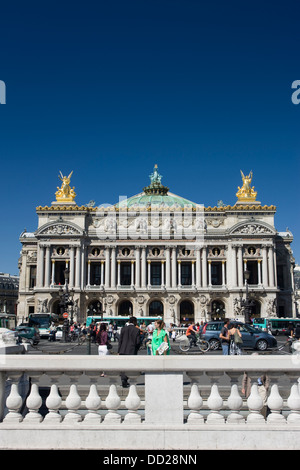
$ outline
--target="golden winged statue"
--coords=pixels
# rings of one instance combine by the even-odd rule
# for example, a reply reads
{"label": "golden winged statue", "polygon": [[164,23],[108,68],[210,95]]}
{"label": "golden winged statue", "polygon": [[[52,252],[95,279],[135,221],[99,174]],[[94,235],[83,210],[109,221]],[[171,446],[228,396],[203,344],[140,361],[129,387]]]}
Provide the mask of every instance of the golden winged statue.
{"label": "golden winged statue", "polygon": [[73,201],[76,196],[76,194],[74,190],[74,186],[72,189],[70,186],[70,180],[73,173],[73,171],[68,175],[70,176],[63,176],[62,172],[60,171],[59,179],[63,182],[60,188],[58,186],[57,189],[58,189],[55,194],[56,196],[56,200],[59,202],[73,202]]}
{"label": "golden winged statue", "polygon": [[239,200],[240,201],[249,202],[253,202],[256,200],[257,192],[254,191],[254,185],[251,189],[251,183],[253,175],[253,174],[252,170],[247,177],[246,177],[240,169],[243,182],[243,186],[242,187],[238,187],[238,191],[236,195]]}

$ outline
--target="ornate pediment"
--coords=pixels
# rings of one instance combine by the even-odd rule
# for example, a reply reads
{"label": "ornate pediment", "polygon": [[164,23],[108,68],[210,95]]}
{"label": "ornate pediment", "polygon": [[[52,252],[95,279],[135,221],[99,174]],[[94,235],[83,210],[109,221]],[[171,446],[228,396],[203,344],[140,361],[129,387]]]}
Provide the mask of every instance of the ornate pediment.
{"label": "ornate pediment", "polygon": [[262,223],[253,221],[248,221],[250,222],[246,222],[240,223],[234,226],[229,232],[230,234],[235,235],[259,235],[257,236],[264,235],[276,235],[276,230],[272,227],[267,224]]}
{"label": "ornate pediment", "polygon": [[36,231],[36,236],[62,236],[66,237],[71,236],[81,236],[83,235],[83,231],[78,227],[72,224],[64,222],[51,222],[39,228],[37,232]]}

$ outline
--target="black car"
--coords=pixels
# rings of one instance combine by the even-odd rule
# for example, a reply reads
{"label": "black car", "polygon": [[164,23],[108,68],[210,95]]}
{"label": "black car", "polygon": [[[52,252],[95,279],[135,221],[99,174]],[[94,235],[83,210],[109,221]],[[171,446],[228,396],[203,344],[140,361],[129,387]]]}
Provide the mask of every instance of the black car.
{"label": "black car", "polygon": [[[257,349],[255,350],[264,351],[269,348],[273,348],[277,347],[277,342],[275,338],[271,335],[259,329],[247,324],[237,321],[232,321],[230,324],[234,326],[239,326],[243,341],[242,348]],[[221,345],[221,341],[219,337],[222,328],[224,324],[224,321],[209,321],[205,326],[202,333],[202,337],[210,343],[210,349],[217,350]]]}

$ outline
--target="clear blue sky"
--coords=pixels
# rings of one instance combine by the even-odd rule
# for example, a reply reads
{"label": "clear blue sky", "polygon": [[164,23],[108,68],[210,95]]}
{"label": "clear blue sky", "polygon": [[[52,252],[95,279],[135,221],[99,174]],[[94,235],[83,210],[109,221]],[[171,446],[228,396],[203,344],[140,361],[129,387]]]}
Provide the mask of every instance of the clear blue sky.
{"label": "clear blue sky", "polygon": [[148,177],[156,162],[163,177],[162,182],[173,192],[201,204],[215,206],[219,199],[232,206],[236,201],[237,186],[241,185],[240,170],[248,174],[252,169],[259,202],[277,205],[276,229],[283,232],[288,226],[294,236],[293,249],[296,262],[300,263],[299,172],[300,136],[300,106],[291,102],[292,81],[300,79],[300,34],[299,25],[300,3],[295,1],[250,1],[151,0],[67,1],[36,2],[30,1],[2,2],[0,39],[1,49],[0,76],[7,88],[6,104],[0,106],[1,208],[0,253],[0,271],[18,274],[17,263],[21,247],[18,238],[23,229],[34,231],[37,227],[36,205],[51,205],[59,180],[59,169],[65,174],[74,171],[71,183],[77,193],[76,202],[80,205],[95,199],[96,204],[117,202],[120,195],[134,195],[150,182]]}

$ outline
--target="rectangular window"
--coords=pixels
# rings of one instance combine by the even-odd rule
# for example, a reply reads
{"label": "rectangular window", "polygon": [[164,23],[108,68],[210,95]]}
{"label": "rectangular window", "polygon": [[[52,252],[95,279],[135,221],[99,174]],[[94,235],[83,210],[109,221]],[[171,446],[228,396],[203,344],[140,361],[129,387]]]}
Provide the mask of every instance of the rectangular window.
{"label": "rectangular window", "polygon": [[220,262],[212,262],[211,265],[211,279],[212,285],[222,285],[222,263]]}
{"label": "rectangular window", "polygon": [[90,281],[91,285],[100,285],[101,283],[101,263],[91,263],[90,268]]}
{"label": "rectangular window", "polygon": [[185,286],[192,285],[192,268],[191,263],[181,263],[181,285]]}
{"label": "rectangular window", "polygon": [[36,266],[30,266],[30,275],[29,288],[32,289],[36,286]]}
{"label": "rectangular window", "polygon": [[250,277],[248,283],[252,285],[257,285],[258,283],[258,262],[256,261],[247,261],[247,270],[251,271],[250,272]]}
{"label": "rectangular window", "polygon": [[131,285],[131,263],[127,263],[123,262],[125,263],[121,263],[120,268],[120,273],[121,277],[120,281],[123,286]]}
{"label": "rectangular window", "polygon": [[151,285],[153,286],[157,286],[161,285],[161,263],[157,263],[153,262],[151,264]]}

